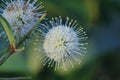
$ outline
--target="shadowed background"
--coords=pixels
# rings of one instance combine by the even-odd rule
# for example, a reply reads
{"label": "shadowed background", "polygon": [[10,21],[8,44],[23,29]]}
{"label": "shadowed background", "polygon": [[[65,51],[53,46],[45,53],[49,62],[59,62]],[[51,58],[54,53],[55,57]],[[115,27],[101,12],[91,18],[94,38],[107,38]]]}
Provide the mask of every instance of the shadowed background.
{"label": "shadowed background", "polygon": [[[64,18],[68,16],[68,17],[77,21],[81,27],[82,26],[87,33],[89,38],[88,39],[88,43],[89,43],[87,47],[88,48],[88,52],[82,64],[77,68],[71,71],[65,72],[59,71],[55,71],[51,68],[47,68],[47,66],[43,67],[41,62],[39,58],[36,58],[36,54],[33,53],[35,52],[31,50],[33,44],[28,44],[32,46],[27,48],[27,49],[21,53],[17,53],[13,55],[1,66],[0,67],[0,77],[17,77],[32,76],[31,80],[120,80],[120,31],[120,1],[118,0],[45,0],[43,4],[44,5],[46,10],[47,10],[47,16],[45,17],[49,18],[58,16],[62,16]],[[5,44],[0,44],[0,45],[4,45]]]}

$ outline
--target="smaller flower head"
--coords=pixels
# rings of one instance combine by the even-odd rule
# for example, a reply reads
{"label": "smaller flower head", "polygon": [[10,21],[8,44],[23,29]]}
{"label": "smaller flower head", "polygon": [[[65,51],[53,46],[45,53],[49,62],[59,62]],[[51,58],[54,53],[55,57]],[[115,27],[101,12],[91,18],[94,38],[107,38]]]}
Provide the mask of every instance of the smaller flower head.
{"label": "smaller flower head", "polygon": [[42,4],[42,2],[38,4],[36,4],[37,0],[34,0],[32,3],[31,0],[2,0],[3,3],[0,4],[0,15],[2,15],[8,22],[11,26],[11,28],[13,32],[15,37],[19,38],[24,36],[24,35],[30,31],[33,26],[39,18],[44,12],[45,11],[41,12],[39,11],[44,7],[40,4]]}
{"label": "smaller flower head", "polygon": [[[76,21],[71,20],[71,22],[69,18],[68,18],[65,20],[64,21],[61,17],[57,18],[58,17],[54,18],[51,18],[53,19],[49,21],[42,24],[42,23],[40,24],[36,30],[37,30],[36,34],[35,34],[38,38],[37,42],[41,44],[42,42],[43,53],[41,53],[42,58],[41,60],[43,61],[44,65],[48,64],[49,68],[51,65],[51,67],[55,66],[55,70],[58,69],[62,69],[66,70],[68,66],[69,67],[74,67],[76,63],[79,64],[81,63],[81,59],[84,55],[85,52],[86,54],[86,46],[85,48],[86,43],[85,42],[87,38],[86,35],[85,31],[83,31],[83,28],[78,26],[78,23],[77,25]],[[36,47],[35,50],[37,50],[41,51],[40,45]],[[42,35],[39,35],[38,37],[38,32],[42,32]]]}

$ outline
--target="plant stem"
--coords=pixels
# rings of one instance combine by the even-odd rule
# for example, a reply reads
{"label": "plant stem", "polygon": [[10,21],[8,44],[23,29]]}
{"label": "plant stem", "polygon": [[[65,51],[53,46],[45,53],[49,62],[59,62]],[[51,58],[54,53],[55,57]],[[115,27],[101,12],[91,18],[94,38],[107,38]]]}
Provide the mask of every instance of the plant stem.
{"label": "plant stem", "polygon": [[[16,44],[16,50],[18,49],[18,52],[19,50],[23,50],[24,48],[21,49],[18,49],[21,45],[24,42],[27,37],[32,31],[43,19],[46,16],[46,13],[43,14],[42,17],[36,23],[30,31],[21,39],[18,44]],[[0,60],[0,65],[2,65],[13,54],[13,52],[12,52],[10,47],[8,48],[7,53],[6,53],[7,55],[4,56],[3,58]],[[15,52],[14,53],[15,53]]]}

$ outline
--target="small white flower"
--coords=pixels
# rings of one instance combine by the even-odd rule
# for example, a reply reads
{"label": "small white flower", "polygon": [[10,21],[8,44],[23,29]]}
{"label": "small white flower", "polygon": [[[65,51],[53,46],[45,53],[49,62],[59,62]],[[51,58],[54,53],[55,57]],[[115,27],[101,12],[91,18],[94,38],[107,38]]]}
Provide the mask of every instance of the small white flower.
{"label": "small white flower", "polygon": [[[55,70],[57,69],[61,69],[61,68],[65,70],[68,68],[66,67],[74,67],[76,63],[80,64],[81,62],[81,57],[83,57],[86,52],[86,47],[84,46],[88,43],[85,43],[86,39],[87,39],[86,34],[82,27],[78,27],[78,23],[77,25],[76,21],[71,20],[71,22],[69,18],[66,19],[68,20],[62,20],[62,19],[60,16],[59,18],[55,17],[57,18],[52,18],[52,20],[44,23],[41,23],[36,30],[37,30],[36,34],[34,35],[40,39],[37,39],[36,41],[38,45],[40,43],[41,45],[41,40],[42,42],[42,47],[44,51],[42,52],[44,53],[41,53],[41,58],[42,56],[41,60],[43,61],[44,65],[48,64],[49,67],[51,67],[55,66]],[[40,45],[34,48],[36,49],[34,50],[37,50],[41,52],[41,51]],[[42,32],[42,36],[40,33],[38,36],[38,32]],[[36,43],[34,43],[35,44],[36,46]]]}
{"label": "small white flower", "polygon": [[3,3],[0,4],[0,15],[2,15],[8,22],[11,26],[11,28],[13,32],[15,37],[18,38],[23,37],[26,33],[30,32],[29,31],[33,26],[39,18],[44,12],[45,11],[40,12],[40,10],[44,7],[40,4],[42,4],[42,2],[38,4],[35,3],[39,0],[34,0],[32,3],[31,0],[2,0]]}

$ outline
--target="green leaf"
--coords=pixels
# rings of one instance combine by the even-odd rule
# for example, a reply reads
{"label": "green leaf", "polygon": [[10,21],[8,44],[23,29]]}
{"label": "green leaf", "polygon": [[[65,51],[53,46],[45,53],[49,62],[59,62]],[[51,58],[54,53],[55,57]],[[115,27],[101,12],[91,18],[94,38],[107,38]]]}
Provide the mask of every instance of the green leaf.
{"label": "green leaf", "polygon": [[[46,16],[46,13],[41,16],[40,18],[33,27],[19,42],[18,44],[16,44],[16,40],[11,29],[11,27],[9,24],[0,14],[0,21],[2,25],[4,30],[5,30],[7,36],[10,44],[10,48],[8,48],[6,51],[3,52],[4,56],[1,57],[1,59],[0,59],[0,65],[2,65],[14,52],[19,52],[24,50],[24,47],[22,47],[22,48],[18,49],[20,46],[25,40],[27,35],[28,36],[34,28],[37,26],[44,18]],[[13,52],[13,50],[15,51]],[[12,50],[13,49],[13,50]],[[12,51],[11,50],[12,50]],[[5,54],[4,54],[5,53]]]}
{"label": "green leaf", "polygon": [[9,43],[10,41],[10,47],[11,45],[14,49],[15,47],[16,41],[10,26],[9,24],[5,19],[5,18],[0,15],[0,21],[6,33],[6,34],[8,37]]}

